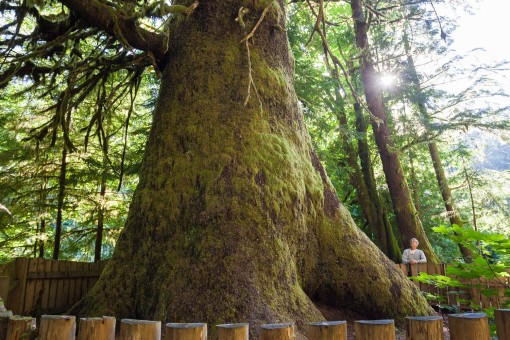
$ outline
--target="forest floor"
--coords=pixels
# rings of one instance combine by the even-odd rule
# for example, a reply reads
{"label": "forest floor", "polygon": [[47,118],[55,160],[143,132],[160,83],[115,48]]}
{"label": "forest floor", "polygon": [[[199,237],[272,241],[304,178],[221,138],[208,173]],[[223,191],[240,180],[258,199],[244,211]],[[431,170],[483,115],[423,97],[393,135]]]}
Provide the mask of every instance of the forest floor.
{"label": "forest floor", "polygon": [[[347,340],[355,339],[354,334],[354,324],[356,320],[361,320],[365,319],[364,317],[352,312],[339,310],[335,308],[328,306],[320,304],[315,304],[321,312],[328,321],[332,321],[347,320]],[[450,336],[448,322],[448,315],[438,312],[436,313],[443,318],[443,330],[444,340],[450,340]],[[406,333],[405,324],[396,324],[396,340],[406,340]]]}

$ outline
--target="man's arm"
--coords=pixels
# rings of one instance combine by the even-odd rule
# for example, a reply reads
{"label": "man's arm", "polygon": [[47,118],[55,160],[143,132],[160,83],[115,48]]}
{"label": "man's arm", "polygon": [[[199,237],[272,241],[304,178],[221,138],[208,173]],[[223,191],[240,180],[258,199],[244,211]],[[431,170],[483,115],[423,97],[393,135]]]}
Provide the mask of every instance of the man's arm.
{"label": "man's arm", "polygon": [[402,256],[402,263],[404,264],[408,264],[410,262],[409,259],[409,253],[408,249],[405,249]]}
{"label": "man's arm", "polygon": [[425,255],[424,252],[420,250],[420,259],[416,262],[421,263],[427,263],[427,260]]}

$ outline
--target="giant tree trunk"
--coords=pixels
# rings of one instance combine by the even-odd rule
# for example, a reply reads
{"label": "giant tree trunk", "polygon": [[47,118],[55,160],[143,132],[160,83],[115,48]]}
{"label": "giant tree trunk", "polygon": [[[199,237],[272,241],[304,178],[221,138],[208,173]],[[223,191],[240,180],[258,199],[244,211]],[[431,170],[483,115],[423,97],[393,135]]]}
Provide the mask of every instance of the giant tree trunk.
{"label": "giant tree trunk", "polygon": [[[207,322],[211,324],[250,321],[254,333],[261,322],[297,321],[298,325],[323,318],[309,297],[327,298],[329,303],[376,317],[396,317],[429,314],[431,310],[421,294],[354,224],[346,209],[342,206],[319,160],[313,151],[293,87],[293,61],[288,48],[282,3],[272,2],[254,37],[248,56],[245,43],[239,43],[245,33],[235,21],[241,3],[232,0],[202,1],[194,14],[185,20],[174,22],[156,110],[138,186],[133,199],[126,225],[118,241],[114,255],[96,285],[81,306],[82,312],[90,315],[110,312],[118,316],[178,322]],[[266,3],[242,2],[251,12],[244,18],[249,32],[261,16]],[[249,78],[249,57],[251,61],[251,74],[260,99],[252,86],[250,101],[244,106]]]}
{"label": "giant tree trunk", "polygon": [[362,52],[361,63],[361,71],[367,105],[371,113],[371,123],[391,197],[401,240],[404,245],[409,244],[409,240],[414,237],[420,241],[420,247],[426,254],[428,261],[438,263],[439,259],[431,247],[413,203],[396,148],[393,143],[385,112],[383,103],[378,85],[378,81],[375,69],[370,57],[366,24],[360,0],[351,0],[352,16],[354,21],[357,47]]}

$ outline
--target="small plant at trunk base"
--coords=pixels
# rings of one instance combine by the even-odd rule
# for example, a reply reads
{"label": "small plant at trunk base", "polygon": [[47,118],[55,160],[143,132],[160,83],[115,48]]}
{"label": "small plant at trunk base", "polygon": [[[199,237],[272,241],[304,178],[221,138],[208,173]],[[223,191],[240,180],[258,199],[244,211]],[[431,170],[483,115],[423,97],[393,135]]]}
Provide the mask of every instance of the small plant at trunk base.
{"label": "small plant at trunk base", "polygon": [[[510,304],[510,287],[508,279],[510,270],[510,242],[505,235],[493,233],[486,233],[454,225],[450,227],[442,226],[433,228],[435,232],[442,234],[453,241],[472,250],[475,255],[471,263],[457,262],[447,266],[445,275],[429,274],[422,272],[414,280],[436,287],[439,292],[447,291],[447,298],[442,294],[425,293],[425,297],[430,301],[436,302],[438,307],[453,312],[460,312],[461,310],[482,311],[488,315],[491,332],[495,332],[494,317],[494,310],[498,308],[508,308]],[[502,295],[506,298],[501,299]]]}

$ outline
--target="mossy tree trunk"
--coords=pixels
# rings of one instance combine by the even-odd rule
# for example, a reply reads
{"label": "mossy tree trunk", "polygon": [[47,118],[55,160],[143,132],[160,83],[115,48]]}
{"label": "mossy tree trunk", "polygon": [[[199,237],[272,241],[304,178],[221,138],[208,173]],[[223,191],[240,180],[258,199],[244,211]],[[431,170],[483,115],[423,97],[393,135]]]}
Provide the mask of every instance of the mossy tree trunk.
{"label": "mossy tree trunk", "polygon": [[360,0],[351,0],[352,16],[355,28],[356,44],[361,53],[361,73],[367,105],[371,113],[371,123],[375,140],[377,145],[391,197],[401,240],[404,245],[408,245],[410,239],[414,237],[420,241],[420,247],[426,254],[428,261],[439,264],[439,259],[433,250],[424,230],[412,200],[409,189],[397,151],[393,143],[380,91],[376,72],[370,56],[366,22]]}
{"label": "mossy tree trunk", "polygon": [[[283,2],[262,2],[219,0],[202,2],[189,18],[172,22],[168,51],[165,56],[159,97],[138,186],[133,199],[126,225],[119,239],[113,256],[97,284],[79,307],[88,316],[112,313],[116,316],[177,322],[207,322],[211,324],[249,321],[253,326],[265,322],[297,321],[298,325],[323,319],[310,298],[324,299],[335,306],[352,309],[371,317],[403,318],[408,315],[427,315],[432,311],[419,291],[371,241],[356,227],[347,211],[341,204],[310,142],[293,86],[293,62],[284,28]],[[269,8],[249,45],[249,54],[241,38],[251,30],[262,15],[264,8]],[[241,5],[250,11],[244,18],[246,31],[235,20]],[[244,106],[251,71],[253,81],[250,100]]]}

